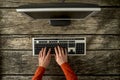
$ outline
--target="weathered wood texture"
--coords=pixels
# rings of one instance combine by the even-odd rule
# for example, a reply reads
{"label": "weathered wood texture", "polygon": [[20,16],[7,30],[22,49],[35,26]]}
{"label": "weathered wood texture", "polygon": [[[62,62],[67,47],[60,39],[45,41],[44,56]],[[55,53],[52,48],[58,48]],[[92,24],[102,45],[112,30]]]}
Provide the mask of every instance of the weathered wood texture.
{"label": "weathered wood texture", "polygon": [[[111,76],[106,77],[96,76],[91,76],[93,77],[89,76],[91,77],[85,76],[78,76],[78,79],[81,80],[119,80],[120,79],[119,75],[118,77],[114,76],[113,77]],[[27,76],[4,76],[3,75],[2,80],[17,80],[15,79],[20,80],[31,80],[32,77],[31,76],[25,77]],[[45,76],[44,75],[43,80],[66,80],[65,77],[61,76],[57,77],[58,76]]]}
{"label": "weathered wood texture", "polygon": [[[120,36],[116,35],[118,36],[110,35],[84,35],[83,37],[87,37],[86,38],[87,42],[87,49],[95,49],[93,50],[98,49],[120,49]],[[31,36],[26,37],[22,36],[20,38],[10,37],[4,37],[0,36],[3,37],[1,39],[1,43],[2,47],[1,45],[0,49],[22,49],[20,50],[25,49],[31,49],[32,51],[32,39],[30,38]],[[83,36],[80,35],[77,35],[78,36],[81,37]],[[42,37],[40,35],[36,37]],[[75,38],[76,35],[73,35]],[[51,35],[47,35],[45,36],[49,36]],[[71,35],[66,35],[69,36]],[[51,36],[53,36],[52,34]],[[58,34],[57,36],[59,36]]]}
{"label": "weathered wood texture", "polygon": [[[81,56],[73,56],[69,57],[69,63],[79,78],[79,80],[120,80],[120,27],[120,8],[102,8],[102,11],[101,11],[90,17],[84,20],[78,20],[72,21],[72,24],[68,26],[64,27],[54,27],[49,24],[49,20],[35,20],[21,13],[17,13],[14,9],[9,9],[9,7],[17,7],[21,5],[32,3],[44,3],[61,2],[62,0],[61,1],[55,0],[0,0],[0,7],[2,7],[0,10],[0,80],[30,80],[36,69],[38,65],[37,57],[32,56],[32,40],[30,40],[34,37],[51,36],[75,36],[86,37],[87,41],[87,55]],[[55,61],[53,55],[52,58],[50,65],[47,69],[44,76],[43,80],[48,80],[46,79],[54,80],[58,79],[59,80],[65,80],[64,75],[62,71]],[[120,4],[120,0],[65,0],[65,2],[76,2],[91,3],[98,4],[101,6],[108,6],[113,5],[111,6],[116,6]],[[70,34],[68,35],[61,35],[62,34]],[[8,8],[6,9],[2,8],[4,7]],[[53,35],[48,35],[51,34]]]}
{"label": "weathered wood texture", "polygon": [[[69,62],[71,66],[76,73],[76,74],[80,75],[78,74],[94,74],[92,75],[97,74],[119,74],[120,72],[120,59],[119,61],[120,54],[120,50],[114,50],[112,51],[87,51],[87,55],[81,56],[74,56],[69,57]],[[32,56],[32,51],[2,51],[0,55],[2,56],[2,72],[0,73],[5,74],[33,74],[38,66],[38,58],[34,56]],[[45,73],[45,74],[52,75],[63,74],[62,70],[60,68],[57,64],[54,59],[54,56],[52,56],[52,59],[50,65],[47,69]]]}
{"label": "weathered wood texture", "polygon": [[119,0],[64,0],[67,2],[76,2],[89,3],[97,4],[101,6],[119,6],[120,4]]}
{"label": "weathered wood texture", "polygon": [[11,9],[7,10],[9,9],[4,9],[0,10],[2,14],[2,18],[0,24],[1,22],[0,26],[1,28],[0,30],[1,34],[120,34],[120,22],[119,24],[120,20],[120,9],[110,8],[112,9],[104,9],[100,12],[93,16],[88,18],[89,19],[83,20],[79,20],[73,21],[71,25],[66,27],[54,27],[49,24],[49,20],[36,20],[32,19],[29,17],[20,13],[18,13],[14,10]]}
{"label": "weathered wood texture", "polygon": [[[58,2],[62,2],[63,0],[1,0],[0,2],[0,6],[3,7],[18,7],[18,6],[32,3],[49,3]],[[87,3],[97,4],[101,6],[112,6],[110,5],[115,6],[119,6],[120,4],[119,0],[64,0],[66,2],[74,2]]]}

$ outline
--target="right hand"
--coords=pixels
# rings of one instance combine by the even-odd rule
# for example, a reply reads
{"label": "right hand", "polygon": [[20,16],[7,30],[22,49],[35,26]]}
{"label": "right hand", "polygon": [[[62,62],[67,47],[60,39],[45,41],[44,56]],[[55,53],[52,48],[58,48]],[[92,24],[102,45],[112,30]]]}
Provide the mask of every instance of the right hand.
{"label": "right hand", "polygon": [[60,65],[66,62],[68,62],[67,55],[67,50],[65,48],[65,51],[62,47],[58,46],[54,48],[55,50],[55,56],[56,62]]}

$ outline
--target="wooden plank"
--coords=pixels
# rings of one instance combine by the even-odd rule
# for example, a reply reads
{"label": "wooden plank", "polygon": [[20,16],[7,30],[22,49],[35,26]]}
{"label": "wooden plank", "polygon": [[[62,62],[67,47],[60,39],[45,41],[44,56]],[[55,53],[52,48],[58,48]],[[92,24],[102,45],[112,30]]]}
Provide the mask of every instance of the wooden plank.
{"label": "wooden plank", "polygon": [[[120,72],[120,63],[119,65],[120,61],[119,59],[120,55],[120,50],[114,50],[112,51],[87,51],[87,55],[81,56],[69,56],[69,63],[75,72],[75,73],[79,75],[82,74],[105,74],[103,75],[110,74],[119,74]],[[34,74],[35,71],[38,66],[38,58],[34,56],[32,56],[32,51],[1,51],[0,57],[1,55],[2,57],[2,64],[1,68],[2,70],[1,74]],[[46,70],[45,74],[58,75],[56,74],[60,75],[63,75],[63,73],[59,66],[57,64],[55,60],[54,61],[54,56],[52,56],[52,58],[51,62],[49,66]]]}
{"label": "wooden plank", "polygon": [[79,2],[86,3],[97,4],[101,6],[119,6],[120,4],[119,0],[64,0],[67,2]]}
{"label": "wooden plank", "polygon": [[116,6],[120,6],[120,1],[118,0],[101,0],[101,4],[104,5],[109,5]]}
{"label": "wooden plank", "polygon": [[[74,35],[75,38],[75,36],[80,37],[86,37],[87,43],[87,49],[95,49],[93,50],[98,49],[120,49],[120,36],[110,35],[83,35],[85,36],[81,35],[83,36],[79,35]],[[24,36],[20,38],[12,37],[7,37],[1,36],[1,40],[0,38],[1,42],[1,46],[0,49],[27,49],[32,50],[32,38],[30,38],[30,34],[28,37],[24,37]],[[39,36],[41,35],[37,36],[37,37],[41,37],[44,35]],[[71,35],[64,35],[68,37],[69,36]],[[56,35],[52,35],[53,37]],[[60,34],[59,36],[61,36]],[[47,38],[47,35],[46,36]]]}
{"label": "wooden plank", "polygon": [[[30,76],[1,76],[0,80],[1,79],[2,80],[31,80],[33,78]],[[45,79],[44,78],[44,80],[45,80]]]}
{"label": "wooden plank", "polygon": [[53,0],[16,0],[18,1],[14,0],[4,0],[6,1],[2,0],[0,2],[0,7],[19,7],[19,6],[33,3],[46,3],[57,2],[59,1]]}
{"label": "wooden plank", "polygon": [[2,16],[1,16],[2,18],[0,24],[1,22],[0,26],[1,24],[0,30],[1,34],[120,34],[120,26],[119,28],[120,22],[119,24],[120,20],[120,17],[119,12],[120,14],[120,9],[104,9],[99,13],[93,16],[88,18],[89,19],[82,20],[78,20],[72,21],[72,24],[68,26],[64,27],[54,27],[49,24],[49,20],[41,20],[37,19],[39,20],[32,19],[29,17],[21,13],[17,13],[14,9],[4,9],[0,10],[2,12]]}
{"label": "wooden plank", "polygon": [[[31,0],[16,0],[18,1],[14,0],[5,0],[7,1],[1,0],[0,3],[1,3],[0,6],[3,7],[18,7],[18,6],[27,4],[32,3],[49,3],[58,2],[62,2],[62,0],[33,0],[35,1]],[[97,0],[91,0],[93,1],[89,0],[83,0],[79,1],[80,2],[87,3],[85,2],[89,3],[87,2],[91,3],[98,4]],[[66,0],[66,2],[70,2],[72,1]],[[75,2],[79,2],[77,0],[73,1]],[[100,1],[99,2],[100,4]]]}
{"label": "wooden plank", "polygon": [[[64,0],[33,0],[35,1],[31,0],[16,0],[18,1],[14,0],[4,0],[6,1],[2,0],[0,2],[0,6],[3,7],[18,7],[18,6],[27,4],[32,3],[50,3],[57,2],[61,2]],[[65,0],[65,2],[75,2],[86,3],[97,4],[103,6],[116,6],[120,5],[120,4],[119,0]]]}
{"label": "wooden plank", "polygon": [[[101,0],[65,0],[65,2],[73,2],[86,3],[95,4],[102,5],[101,2]],[[106,5],[107,5],[107,4],[106,3]]]}
{"label": "wooden plank", "polygon": [[[119,76],[91,76],[93,77],[89,76],[78,76],[78,80],[119,80],[120,78]],[[31,80],[32,76],[4,76],[3,75],[2,80]],[[64,76],[43,76],[43,79],[41,80],[66,80]]]}
{"label": "wooden plank", "polygon": [[[1,67],[0,65],[1,73],[3,72],[6,73],[10,73],[10,74],[14,72],[15,73],[17,73],[21,71],[20,68],[21,70],[21,64],[22,56],[23,52],[4,52],[0,51],[0,55],[1,59],[0,58]],[[28,52],[28,54],[29,54],[29,53]],[[4,70],[5,70],[5,71],[4,72]]]}

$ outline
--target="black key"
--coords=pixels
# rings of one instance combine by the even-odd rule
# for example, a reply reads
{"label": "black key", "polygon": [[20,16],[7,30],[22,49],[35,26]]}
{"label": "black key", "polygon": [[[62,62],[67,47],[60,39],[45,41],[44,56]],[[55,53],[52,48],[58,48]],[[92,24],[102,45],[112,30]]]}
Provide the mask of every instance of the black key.
{"label": "black key", "polygon": [[77,43],[76,46],[76,54],[84,54],[84,48],[85,44],[83,43]]}
{"label": "black key", "polygon": [[75,47],[75,43],[69,43],[69,47]]}
{"label": "black key", "polygon": [[51,49],[51,53],[54,54],[55,53],[54,48],[55,46],[56,48],[57,44],[35,44],[35,54],[39,54],[38,53],[41,49],[46,47],[47,48],[47,52],[50,47]]}
{"label": "black key", "polygon": [[51,54],[55,54],[55,52],[54,48],[58,46],[59,44],[59,46],[67,49],[68,45],[67,43],[51,43],[47,44],[41,43],[43,44],[35,44],[35,54],[39,54],[39,52],[41,49],[46,47],[48,49],[46,50],[47,52],[50,47],[51,49]]}

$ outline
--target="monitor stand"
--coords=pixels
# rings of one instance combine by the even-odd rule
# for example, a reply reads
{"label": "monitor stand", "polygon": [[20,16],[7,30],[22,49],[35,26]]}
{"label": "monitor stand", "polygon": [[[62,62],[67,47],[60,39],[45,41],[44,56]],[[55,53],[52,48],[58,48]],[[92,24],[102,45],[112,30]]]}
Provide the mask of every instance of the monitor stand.
{"label": "monitor stand", "polygon": [[72,20],[50,20],[50,24],[53,26],[66,26],[70,25],[71,21]]}
{"label": "monitor stand", "polygon": [[71,21],[70,19],[71,19],[69,16],[65,15],[61,15],[57,16],[51,17],[50,22],[51,25],[54,26],[66,26],[70,25]]}

